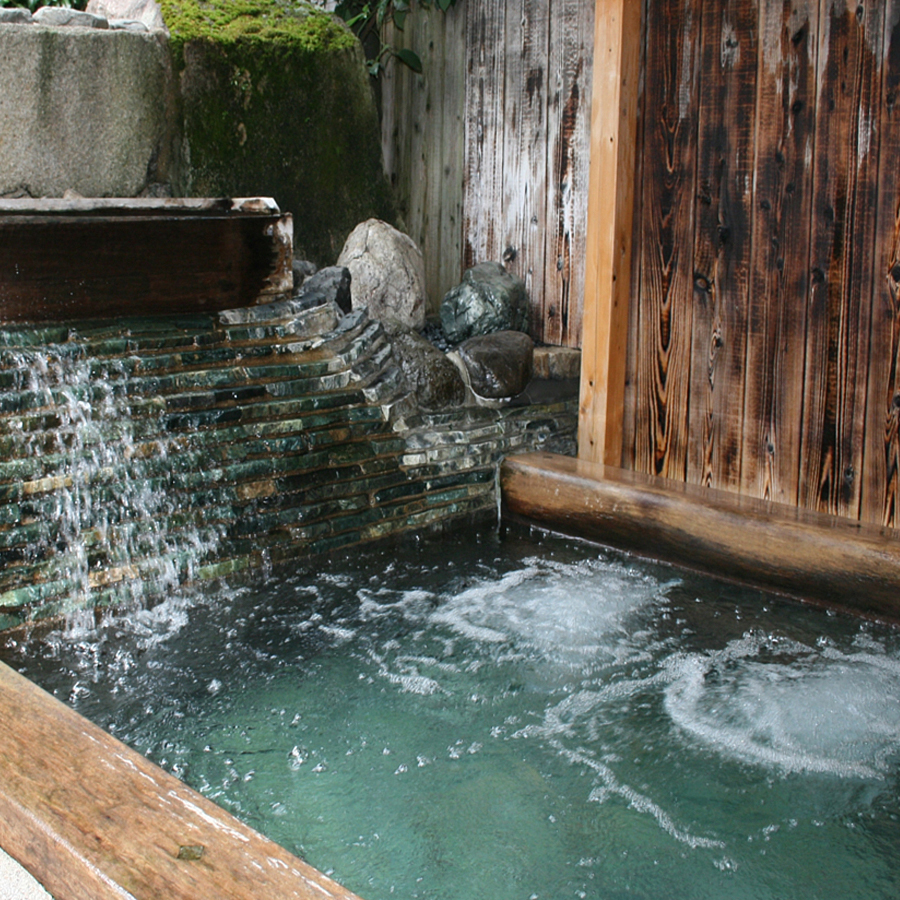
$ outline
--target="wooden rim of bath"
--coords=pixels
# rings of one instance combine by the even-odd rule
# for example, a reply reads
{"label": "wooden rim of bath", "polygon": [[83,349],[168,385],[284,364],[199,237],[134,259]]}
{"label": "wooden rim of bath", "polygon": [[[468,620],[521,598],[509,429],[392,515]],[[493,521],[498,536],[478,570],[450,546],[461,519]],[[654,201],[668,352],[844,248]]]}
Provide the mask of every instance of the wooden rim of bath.
{"label": "wooden rim of bath", "polygon": [[196,900],[200,898],[228,898],[232,900],[358,900],[354,894],[244,824],[90,722],[4,664],[0,663],[0,759],[0,845],[59,900]]}
{"label": "wooden rim of bath", "polygon": [[624,470],[603,464],[546,453],[533,453],[505,459],[500,472],[504,516],[637,554],[645,558],[664,561],[876,621],[900,625],[900,534],[897,530]]}

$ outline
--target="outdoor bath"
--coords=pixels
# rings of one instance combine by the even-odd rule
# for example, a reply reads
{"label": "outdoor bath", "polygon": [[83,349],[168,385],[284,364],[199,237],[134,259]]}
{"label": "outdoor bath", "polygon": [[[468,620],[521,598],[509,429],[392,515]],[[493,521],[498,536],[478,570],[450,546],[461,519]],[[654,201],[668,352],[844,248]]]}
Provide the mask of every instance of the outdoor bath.
{"label": "outdoor bath", "polygon": [[478,533],[379,545],[274,570],[246,583],[173,594],[156,607],[126,614],[75,615],[66,626],[19,631],[5,642],[1,658],[121,740],[364,898],[610,898],[893,898],[897,891],[900,751],[900,638],[895,631],[581,543],[521,529],[483,529]]}
{"label": "outdoor bath", "polygon": [[[0,246],[0,619],[7,665],[0,666],[0,846],[37,874],[58,900],[230,897],[568,897],[896,897],[900,536],[900,252],[897,247],[900,3],[520,0],[416,4],[402,34],[389,23],[379,37],[423,71],[385,64],[376,105],[360,44],[341,22],[295,3],[165,2],[171,34],[4,13],[0,26],[9,91],[0,96],[0,195]],[[408,297],[432,314],[465,272],[489,260],[527,286],[529,338],[580,358],[580,392],[554,383],[479,406],[476,389],[424,403],[404,371],[389,318],[342,293],[298,292],[294,276],[334,261],[350,229],[375,217],[403,226],[400,242],[421,247],[428,290]],[[198,195],[276,196],[297,215],[296,232],[269,201],[196,200]],[[111,125],[139,121],[131,137]]]}

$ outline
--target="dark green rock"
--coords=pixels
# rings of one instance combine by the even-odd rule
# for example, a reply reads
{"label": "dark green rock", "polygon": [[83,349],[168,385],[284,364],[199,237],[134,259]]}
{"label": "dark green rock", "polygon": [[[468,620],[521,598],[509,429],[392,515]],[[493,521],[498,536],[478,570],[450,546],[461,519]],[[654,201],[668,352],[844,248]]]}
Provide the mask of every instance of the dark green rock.
{"label": "dark green rock", "polygon": [[487,262],[474,266],[465,272],[461,284],[451,289],[445,296],[440,309],[441,323],[447,338],[453,343],[459,343],[470,337],[505,330],[527,332],[529,317],[528,299],[524,283],[511,274],[499,263]]}

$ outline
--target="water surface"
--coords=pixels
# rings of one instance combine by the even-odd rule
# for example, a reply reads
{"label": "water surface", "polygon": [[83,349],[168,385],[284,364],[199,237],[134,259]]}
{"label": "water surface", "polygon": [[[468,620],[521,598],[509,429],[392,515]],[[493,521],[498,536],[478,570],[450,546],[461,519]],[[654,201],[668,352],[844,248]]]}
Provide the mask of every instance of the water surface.
{"label": "water surface", "polygon": [[900,897],[900,633],[566,540],[510,531],[372,548],[262,576],[256,584],[174,596],[152,610],[110,615],[97,627],[91,615],[46,634],[18,638],[2,652],[5,660],[139,751],[368,900],[402,898],[524,900],[543,898],[871,899]]}

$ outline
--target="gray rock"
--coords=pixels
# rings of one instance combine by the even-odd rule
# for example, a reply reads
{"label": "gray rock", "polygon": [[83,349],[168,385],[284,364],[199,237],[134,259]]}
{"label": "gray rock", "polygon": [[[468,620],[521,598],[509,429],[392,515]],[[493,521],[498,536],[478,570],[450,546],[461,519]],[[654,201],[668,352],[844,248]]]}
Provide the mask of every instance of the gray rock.
{"label": "gray rock", "polygon": [[62,7],[42,7],[34,13],[33,19],[35,23],[46,26],[59,27],[79,27],[109,29],[109,24],[107,18],[89,13]]}
{"label": "gray rock", "polygon": [[150,29],[142,22],[138,20],[128,19],[109,19],[109,25],[110,29],[120,31],[127,31],[141,33],[147,33]]}
{"label": "gray rock", "polygon": [[356,227],[348,238],[338,260],[338,265],[347,267],[353,277],[353,308],[365,308],[371,318],[380,320],[389,334],[407,330],[421,330],[425,322],[425,292],[424,265],[422,254],[410,238],[387,223],[376,219],[370,219]]}
{"label": "gray rock", "polygon": [[3,27],[0,43],[0,194],[26,193],[34,197],[60,197],[69,188],[86,197],[136,197],[152,182],[172,182],[172,163],[178,154],[176,87],[169,49],[158,35],[78,28],[19,27]]}
{"label": "gray rock", "polygon": [[492,400],[511,398],[521,393],[527,386],[532,377],[533,369],[534,344],[530,337],[519,331],[501,331],[492,334],[472,337],[458,347],[457,352],[468,374],[468,383],[475,396]]}
{"label": "gray rock", "polygon": [[321,269],[305,279],[295,295],[294,303],[300,302],[307,306],[316,305],[330,301],[335,302],[343,313],[349,313],[351,309],[351,282],[352,278],[350,270],[343,266],[332,266]]}
{"label": "gray rock", "polygon": [[112,28],[112,20],[118,20],[139,21],[149,29],[166,30],[159,3],[154,0],[90,0],[86,7],[86,12],[105,17],[109,19]]}
{"label": "gray rock", "polygon": [[305,280],[317,272],[317,266],[312,261],[294,259],[292,263],[293,283],[293,287],[295,294],[299,289]]}
{"label": "gray rock", "polygon": [[32,14],[27,9],[21,8],[0,8],[0,24],[30,24],[33,20]]}
{"label": "gray rock", "polygon": [[395,334],[392,338],[394,356],[411,389],[415,394],[419,407],[426,410],[440,410],[462,406],[465,402],[466,390],[460,371],[447,357],[427,340],[412,330]]}
{"label": "gray rock", "polygon": [[440,309],[441,322],[448,339],[454,342],[460,342],[470,337],[504,330],[527,331],[529,316],[528,300],[524,283],[508,272],[500,263],[486,262],[475,266],[465,272],[462,283],[448,292],[445,296]]}

